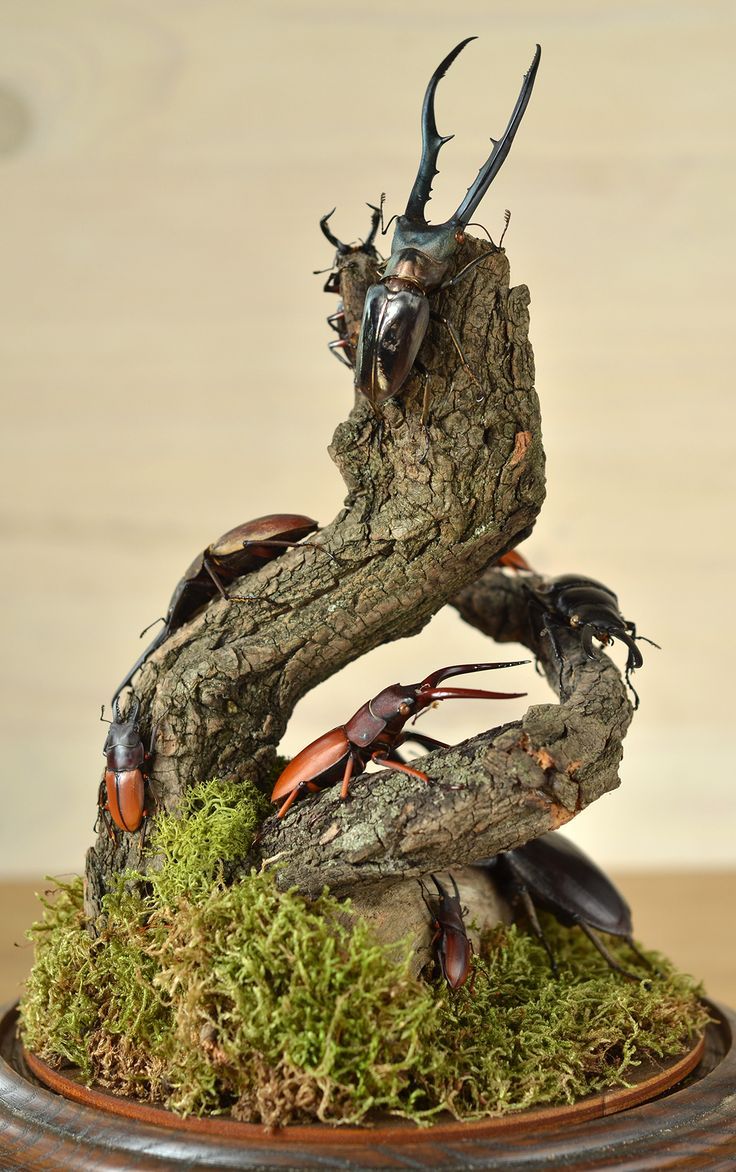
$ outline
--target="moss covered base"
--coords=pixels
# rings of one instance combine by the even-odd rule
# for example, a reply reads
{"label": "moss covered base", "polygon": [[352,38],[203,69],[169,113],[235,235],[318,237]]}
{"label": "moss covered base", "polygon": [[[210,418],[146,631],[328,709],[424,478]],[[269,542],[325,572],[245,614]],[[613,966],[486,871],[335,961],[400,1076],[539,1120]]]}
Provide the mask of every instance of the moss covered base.
{"label": "moss covered base", "polygon": [[[247,787],[212,782],[192,792],[182,819],[160,818],[150,841],[160,866],[145,877],[127,874],[107,899],[96,939],[83,921],[81,880],[59,885],[30,934],[36,945],[36,961],[21,1008],[25,1045],[52,1065],[73,1064],[86,1079],[116,1092],[159,1102],[183,1114],[230,1112],[235,1118],[274,1126],[298,1119],[359,1123],[378,1110],[426,1123],[444,1110],[459,1119],[474,1119],[548,1103],[564,1103],[625,1082],[639,1061],[681,1053],[704,1028],[706,1017],[692,982],[659,957],[653,958],[663,975],[653,979],[647,969],[638,983],[614,975],[582,933],[545,925],[560,963],[560,979],[552,978],[544,951],[534,939],[511,927],[492,932],[475,961],[475,980],[456,993],[411,977],[408,946],[379,946],[365,923],[345,917],[346,906],[326,894],[309,902],[294,891],[280,892],[268,871],[225,883],[235,861],[246,853],[263,812],[261,797]],[[611,950],[630,968],[627,946],[611,940]]]}

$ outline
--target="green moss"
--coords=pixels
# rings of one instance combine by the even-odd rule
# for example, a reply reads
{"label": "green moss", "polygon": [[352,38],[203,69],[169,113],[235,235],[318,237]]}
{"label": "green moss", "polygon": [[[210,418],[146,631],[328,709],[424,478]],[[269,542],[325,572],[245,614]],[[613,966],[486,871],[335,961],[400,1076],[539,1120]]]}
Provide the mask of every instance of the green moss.
{"label": "green moss", "polygon": [[[691,982],[657,957],[663,976],[634,983],[613,973],[581,932],[545,924],[562,969],[559,980],[551,976],[546,954],[534,939],[512,927],[491,933],[476,964],[475,981],[456,994],[410,977],[407,948],[380,947],[363,922],[347,923],[344,906],[325,893],[314,902],[277,890],[272,873],[252,874],[228,884],[234,863],[247,852],[265,805],[252,788],[213,782],[192,791],[180,818],[159,818],[150,843],[159,865],[141,895],[124,879],[106,899],[98,939],[89,936],[83,918],[81,881],[59,885],[54,901],[43,899],[45,916],[29,933],[36,944],[36,961],[21,1008],[26,1045],[52,1063],[73,1062],[87,1079],[121,1092],[161,1100],[182,1113],[230,1111],[238,1118],[276,1124],[295,1119],[358,1122],[371,1111],[387,1111],[423,1121],[444,1108],[459,1118],[472,1118],[549,1102],[563,1102],[625,1081],[633,1065],[648,1057],[680,1053],[707,1020]],[[611,941],[610,948],[628,968],[634,963],[624,943]]]}

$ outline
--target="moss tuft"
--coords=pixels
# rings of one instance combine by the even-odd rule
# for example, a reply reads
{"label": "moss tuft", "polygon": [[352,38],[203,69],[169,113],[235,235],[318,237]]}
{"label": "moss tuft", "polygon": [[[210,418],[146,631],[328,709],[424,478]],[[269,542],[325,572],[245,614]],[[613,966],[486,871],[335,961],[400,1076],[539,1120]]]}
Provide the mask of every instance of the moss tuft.
{"label": "moss tuft", "polygon": [[[355,1123],[380,1110],[423,1121],[443,1109],[466,1119],[572,1099],[625,1081],[638,1061],[681,1052],[707,1021],[693,984],[658,956],[661,979],[644,970],[639,983],[614,975],[583,934],[548,921],[545,926],[560,963],[560,979],[551,976],[546,954],[536,940],[512,927],[491,933],[476,964],[475,986],[451,995],[443,984],[432,986],[409,976],[408,946],[381,947],[363,921],[348,922],[344,906],[326,893],[314,901],[277,889],[272,873],[252,874],[227,883],[236,862],[246,854],[267,804],[253,787],[211,782],[192,791],[180,818],[159,818],[151,838],[159,869],[148,876],[144,894],[124,879],[105,900],[99,938],[90,937],[83,919],[82,880],[58,885],[55,900],[43,899],[44,919],[29,930],[37,953],[21,1008],[25,1044],[51,1063],[78,1065],[84,1078],[122,1093],[162,1101],[180,1113],[231,1111],[236,1118],[275,1125],[299,1119]],[[635,965],[624,942],[608,942],[626,968]]]}

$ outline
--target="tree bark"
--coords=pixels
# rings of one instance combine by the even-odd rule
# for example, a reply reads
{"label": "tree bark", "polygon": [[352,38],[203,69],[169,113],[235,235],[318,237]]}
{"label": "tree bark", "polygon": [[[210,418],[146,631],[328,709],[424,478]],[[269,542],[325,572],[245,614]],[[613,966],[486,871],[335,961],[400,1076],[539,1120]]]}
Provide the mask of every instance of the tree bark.
{"label": "tree bark", "polygon": [[[143,667],[134,687],[141,701],[141,727],[157,729],[150,789],[159,810],[175,811],[186,789],[215,775],[260,780],[267,774],[293,708],[304,693],[374,647],[419,632],[437,610],[476,580],[489,563],[530,533],[544,498],[544,457],[528,325],[529,291],[523,286],[510,288],[506,254],[494,250],[457,285],[433,300],[433,307],[452,322],[483,393],[465,368],[441,323],[432,323],[421,353],[432,398],[427,428],[421,422],[424,378],[414,375],[401,395],[385,405],[380,422],[362,395],[336,431],[329,451],[349,490],[342,510],[319,534],[233,586],[232,593],[258,594],[263,601],[227,604],[219,599],[166,641]],[[523,832],[518,810],[528,810],[526,825],[534,832],[565,820],[569,811],[612,783],[608,772],[585,789],[579,771],[557,746],[560,771],[534,759],[537,744],[558,745],[550,736],[551,721],[563,739],[568,717],[554,707],[540,727],[540,708],[527,713],[522,729],[491,733],[431,758],[432,785],[420,789],[388,773],[378,781],[353,782],[351,801],[340,807],[333,792],[295,809],[282,823],[271,822],[264,831],[265,853],[288,852],[284,878],[314,892],[326,882],[343,892],[360,876],[382,877],[471,857],[470,833],[487,854],[496,843],[510,845]],[[87,911],[94,918],[113,875],[128,866],[141,866],[140,835],[121,835],[114,843],[102,832],[87,858]],[[490,632],[498,603],[519,606],[519,584],[490,573],[471,593],[478,606],[461,612]],[[348,322],[358,321],[366,284],[376,277],[365,257],[356,281],[354,267],[341,284]],[[458,254],[458,269],[489,246],[469,239]],[[570,667],[584,681],[600,675],[597,665]],[[592,692],[586,701],[591,711],[603,701]],[[307,838],[312,838],[304,858],[297,858]]]}
{"label": "tree bark", "polygon": [[365,893],[365,885],[376,885],[375,902],[384,902],[386,884],[490,857],[563,825],[602,794],[616,788],[623,741],[634,712],[617,666],[602,650],[589,660],[575,631],[561,630],[558,637],[563,662],[559,665],[548,638],[539,636],[529,623],[529,590],[541,578],[490,568],[453,600],[463,618],[499,642],[522,642],[532,650],[562,702],[530,707],[522,720],[497,727],[450,749],[434,751],[421,759],[421,769],[429,775],[429,785],[387,768],[351,781],[348,799],[342,802],[336,788],[295,805],[283,820],[273,818],[264,826],[258,849],[269,862],[279,861],[279,882],[315,895],[326,884],[337,894]]}

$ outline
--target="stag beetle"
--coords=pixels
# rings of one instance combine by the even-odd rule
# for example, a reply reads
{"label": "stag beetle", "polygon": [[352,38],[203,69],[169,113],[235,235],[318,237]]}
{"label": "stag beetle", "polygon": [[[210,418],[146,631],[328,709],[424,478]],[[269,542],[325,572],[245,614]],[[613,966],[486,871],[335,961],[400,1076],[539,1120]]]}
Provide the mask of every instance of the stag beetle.
{"label": "stag beetle", "polygon": [[519,698],[527,693],[503,693],[472,689],[438,687],[448,677],[479,671],[518,666],[528,661],[457,665],[438,669],[419,683],[408,685],[396,684],[386,688],[360,708],[346,723],[324,734],[302,750],[290,761],[277,780],[271,798],[273,802],[286,798],[277,815],[283,817],[293,802],[307,792],[318,792],[342,779],[341,799],[347,796],[350,779],[355,771],[362,772],[369,759],[427,781],[428,776],[392,756],[403,742],[413,741],[427,748],[447,748],[447,744],[413,732],[403,732],[406,722],[434,702],[451,698],[484,699]]}
{"label": "stag beetle", "polygon": [[639,981],[640,976],[623,968],[611,955],[594,930],[623,938],[640,961],[652,968],[649,961],[634,945],[631,911],[625,900],[604,873],[577,847],[557,832],[544,835],[521,846],[474,864],[488,870],[508,900],[522,902],[533,931],[545,948],[554,974],[558,974],[557,963],[536,915],[536,904],[547,910],[565,927],[579,926],[598,950],[612,969],[631,979]]}
{"label": "stag beetle", "polygon": [[437,891],[436,906],[432,909],[424,884],[420,881],[424,901],[434,921],[434,934],[431,947],[437,946],[437,960],[442,974],[451,990],[457,990],[465,984],[470,972],[473,947],[466,931],[458,888],[454,876],[450,875],[455,894],[450,894],[433,873],[431,877]]}
{"label": "stag beetle", "polygon": [[624,619],[620,611],[617,596],[612,590],[596,580],[578,575],[566,574],[546,581],[536,587],[528,586],[531,595],[530,614],[540,620],[548,636],[561,672],[563,660],[555,632],[556,627],[568,627],[579,633],[582,646],[589,660],[594,658],[593,637],[597,638],[605,646],[615,639],[621,640],[628,648],[624,679],[634,698],[634,707],[638,708],[639,698],[630,680],[630,673],[644,664],[642,654],[636,644],[637,639],[658,647],[653,641],[637,634],[635,624]]}
{"label": "stag beetle", "polygon": [[119,700],[116,696],[113,706],[114,719],[110,725],[103,749],[107,762],[107,767],[100,784],[98,795],[98,819],[95,830],[101,817],[105,822],[109,836],[114,837],[109,819],[124,832],[133,833],[139,829],[146,815],[145,800],[146,763],[152,757],[152,747],[147,753],[142,741],[137,720],[141,701],[132,693],[130,703],[124,717],[121,713]]}
{"label": "stag beetle", "polygon": [[254,570],[317,530],[317,521],[303,515],[276,514],[264,516],[242,524],[225,533],[195,558],[174,590],[160,631],[136,661],[114,693],[113,703],[153,652],[176,630],[181,627],[218,594],[226,601],[248,601],[258,597],[253,595],[229,595],[225,586],[239,577]]}
{"label": "stag beetle", "polygon": [[326,318],[328,323],[339,337],[328,343],[328,349],[345,365],[353,369],[355,362],[355,357],[360,321],[349,308],[345,294],[350,293],[349,302],[363,306],[368,288],[374,283],[381,259],[374,245],[380,217],[380,209],[368,204],[372,211],[371,228],[366,241],[348,245],[341,242],[327,227],[335,208],[320,219],[320,227],[324,236],[336,249],[334,264],[324,285],[324,291],[341,297],[337,311]]}
{"label": "stag beetle", "polygon": [[412,370],[432,315],[444,323],[463,364],[468,371],[457,333],[448,321],[431,313],[427,297],[456,283],[490,252],[475,258],[449,279],[448,275],[458,248],[465,240],[465,228],[507,156],[531,95],[542,51],[538,46],[509,122],[500,140],[493,140],[493,150],[453,216],[445,223],[430,226],[425,215],[440,149],[452,136],[439,136],[433,107],[437,85],[459,53],[474,37],[467,38],[456,46],[443,60],[429,80],[422,107],[422,152],[417,174],[403,215],[398,216],[389,259],[380,282],[368,289],[356,354],[355,387],[377,408],[400,391]]}

